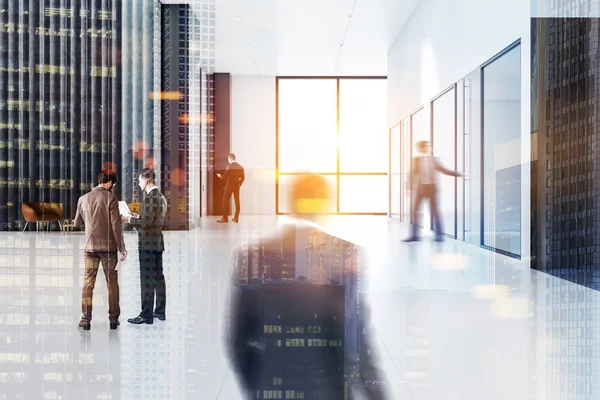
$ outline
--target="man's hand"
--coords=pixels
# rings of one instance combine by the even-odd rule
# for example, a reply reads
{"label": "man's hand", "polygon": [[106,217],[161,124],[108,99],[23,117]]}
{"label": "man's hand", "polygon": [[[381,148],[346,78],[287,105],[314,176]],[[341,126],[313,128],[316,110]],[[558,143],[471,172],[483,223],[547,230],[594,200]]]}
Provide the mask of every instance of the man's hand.
{"label": "man's hand", "polygon": [[127,223],[129,222],[129,218],[131,217],[125,216],[121,216],[121,219],[122,223]]}
{"label": "man's hand", "polygon": [[126,250],[124,250],[120,252],[121,256],[120,261],[125,261],[127,257],[128,253]]}

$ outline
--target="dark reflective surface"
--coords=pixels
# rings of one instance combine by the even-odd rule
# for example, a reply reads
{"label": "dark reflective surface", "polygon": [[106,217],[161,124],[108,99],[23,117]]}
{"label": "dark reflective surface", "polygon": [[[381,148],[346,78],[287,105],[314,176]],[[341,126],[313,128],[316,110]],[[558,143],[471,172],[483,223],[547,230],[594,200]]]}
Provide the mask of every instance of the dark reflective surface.
{"label": "dark reflective surface", "polygon": [[597,83],[598,26],[599,18],[532,18],[531,23],[531,66],[532,78],[531,125],[532,129],[531,198],[531,251],[533,268],[596,290],[600,289],[600,268],[596,255],[599,243],[597,225],[598,202],[597,150],[598,122],[595,116],[599,97]]}
{"label": "dark reflective surface", "polygon": [[246,398],[274,398],[337,399],[356,398],[359,393],[370,399],[387,399],[385,377],[378,365],[378,350],[373,347],[372,330],[366,298],[359,291],[363,279],[364,259],[360,247],[310,226],[293,224],[284,227],[269,236],[251,241],[240,248],[233,256],[233,284],[227,342],[229,355]]}

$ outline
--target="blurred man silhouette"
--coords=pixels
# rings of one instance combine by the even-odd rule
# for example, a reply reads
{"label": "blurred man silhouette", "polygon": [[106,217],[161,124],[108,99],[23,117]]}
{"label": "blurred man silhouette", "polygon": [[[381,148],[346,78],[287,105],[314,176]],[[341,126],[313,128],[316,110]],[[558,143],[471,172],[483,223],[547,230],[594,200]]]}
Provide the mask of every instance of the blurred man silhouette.
{"label": "blurred man silhouette", "polygon": [[263,398],[339,399],[354,398],[360,393],[367,399],[387,399],[384,374],[376,368],[377,356],[370,339],[372,330],[369,318],[369,310],[358,287],[364,284],[364,265],[360,247],[324,232],[313,223],[323,216],[330,198],[326,181],[318,175],[306,175],[296,181],[291,190],[292,207],[296,220],[277,231],[245,246],[235,253],[233,260],[233,288],[230,306],[227,345],[233,368],[243,389],[244,399],[256,398],[256,392]]}
{"label": "blurred man silhouette", "polygon": [[116,174],[111,171],[101,171],[98,175],[98,186],[88,193],[79,198],[74,222],[74,226],[80,229],[85,228],[85,276],[82,291],[82,316],[78,326],[85,330],[91,329],[93,292],[100,263],[103,268],[108,290],[109,314],[110,329],[117,329],[120,315],[118,273],[116,269],[118,261],[117,251],[121,253],[121,261],[126,260],[127,254],[123,237],[117,197],[111,191],[118,181]]}
{"label": "blurred man silhouette", "polygon": [[222,206],[223,208],[223,215],[221,219],[216,222],[227,223],[230,212],[230,203],[231,197],[233,194],[236,210],[232,221],[239,223],[240,205],[240,198],[239,198],[241,186],[245,179],[244,169],[240,164],[236,162],[236,155],[232,153],[228,155],[228,164],[224,174],[217,173],[217,176],[225,181],[225,186]]}
{"label": "blurred man silhouette", "polygon": [[414,158],[412,168],[411,187],[416,190],[411,216],[412,229],[410,237],[403,241],[406,242],[419,241],[418,230],[418,219],[417,215],[423,199],[429,199],[432,220],[434,225],[435,241],[439,242],[443,241],[443,224],[439,214],[438,195],[437,172],[456,177],[460,177],[464,175],[458,172],[446,169],[440,161],[432,155],[432,148],[429,141],[420,141],[416,144],[422,156]]}

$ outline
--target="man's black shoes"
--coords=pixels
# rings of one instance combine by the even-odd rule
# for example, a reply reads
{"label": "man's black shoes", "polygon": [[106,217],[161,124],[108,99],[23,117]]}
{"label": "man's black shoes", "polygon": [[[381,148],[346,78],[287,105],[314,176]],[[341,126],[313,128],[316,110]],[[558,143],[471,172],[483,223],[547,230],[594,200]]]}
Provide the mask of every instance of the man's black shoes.
{"label": "man's black shoes", "polygon": [[159,320],[164,321],[166,320],[166,315],[164,314],[160,314],[155,312],[153,315],[154,318],[158,318]]}
{"label": "man's black shoes", "polygon": [[129,324],[130,323],[139,325],[140,324],[153,324],[153,318],[148,318],[142,317],[140,314],[140,316],[133,318],[128,319]]}
{"label": "man's black shoes", "polygon": [[408,238],[403,240],[403,242],[416,242],[420,241],[420,238],[416,237],[410,237]]}

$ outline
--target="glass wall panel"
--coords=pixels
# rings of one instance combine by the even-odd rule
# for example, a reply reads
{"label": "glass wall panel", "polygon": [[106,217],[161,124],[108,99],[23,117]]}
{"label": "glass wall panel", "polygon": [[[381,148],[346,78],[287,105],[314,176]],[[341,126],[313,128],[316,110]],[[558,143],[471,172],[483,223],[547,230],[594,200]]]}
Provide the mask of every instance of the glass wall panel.
{"label": "glass wall panel", "polygon": [[410,117],[404,119],[402,126],[402,200],[402,221],[406,222],[410,222],[411,202],[410,178],[411,166],[411,128]]}
{"label": "glass wall panel", "polygon": [[400,219],[401,215],[401,187],[403,178],[401,175],[401,164],[402,160],[401,155],[401,123],[390,130],[390,211],[390,216],[396,219]]}
{"label": "glass wall panel", "polygon": [[[389,141],[387,126],[387,85],[385,79],[326,78],[322,79],[306,78],[282,78],[277,80],[278,128],[278,155],[277,172],[280,181],[278,197],[279,201],[278,213],[287,213],[291,211],[286,201],[286,192],[290,179],[289,175],[310,172],[327,175],[332,184],[332,201],[329,213],[387,213],[391,194],[388,173],[390,168]],[[337,196],[343,197],[335,184],[340,174],[379,177],[365,183],[368,187],[375,181],[384,180],[383,193],[378,185],[374,190],[382,197],[366,196],[354,190],[353,183],[361,179],[347,181],[345,192],[354,198],[347,201],[343,211],[337,209]],[[398,126],[395,141],[394,165],[396,177],[394,184],[394,213],[399,219],[401,198],[400,177],[400,128]],[[359,209],[352,209],[354,203]]]}
{"label": "glass wall panel", "polygon": [[521,146],[520,142],[521,120],[521,96],[520,55],[521,47],[517,46],[488,65],[483,70],[483,144],[483,171],[484,175],[483,194],[483,244],[495,249],[519,256],[521,252]]}
{"label": "glass wall panel", "polygon": [[481,167],[482,163],[481,154],[481,71],[477,70],[466,77],[462,83],[464,86],[464,124],[465,146],[464,156],[465,158],[465,196],[464,233],[465,241],[475,245],[480,246],[482,242],[481,237],[481,196],[482,192],[481,181]]}
{"label": "glass wall panel", "polygon": [[[298,175],[283,175],[279,175],[279,213],[292,213],[292,206],[290,198],[290,194],[291,186],[295,180],[300,176]],[[330,175],[322,175],[329,183],[330,200],[329,204],[328,213],[334,213],[338,212],[337,207],[337,179],[335,174]]]}
{"label": "glass wall panel", "polygon": [[289,172],[306,171],[328,173],[335,173],[337,169],[337,83],[336,79],[280,79],[278,83],[278,117],[279,159],[278,168],[279,172]]}
{"label": "glass wall panel", "polygon": [[340,178],[340,212],[375,213],[381,213],[386,212],[387,204],[387,190],[388,178],[384,175],[342,175]]}
{"label": "glass wall panel", "polygon": [[[424,140],[431,141],[430,132],[427,121],[425,110],[421,109],[411,116],[411,120],[412,136],[411,134],[412,143],[411,147],[412,151],[411,163],[414,157],[418,156],[419,152],[416,144]],[[425,202],[417,212],[417,221],[411,221],[411,223],[417,223],[418,226],[430,228],[431,224],[430,212],[425,213],[424,210],[430,206]],[[411,194],[414,198],[416,188],[411,188]]]}
{"label": "glass wall panel", "polygon": [[[432,118],[433,154],[447,168],[453,170],[457,170],[456,159],[456,114],[455,89],[453,88],[432,102],[431,106]],[[438,178],[439,203],[438,207],[443,225],[442,233],[456,238],[455,230],[456,222],[456,178],[451,176],[440,174]]]}
{"label": "glass wall panel", "polygon": [[340,172],[373,172],[382,173],[387,170],[386,158],[382,156],[387,153],[387,81],[383,79],[340,79],[340,136],[339,140],[340,156]]}

